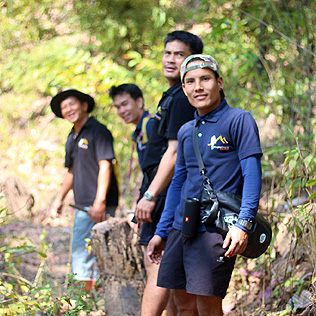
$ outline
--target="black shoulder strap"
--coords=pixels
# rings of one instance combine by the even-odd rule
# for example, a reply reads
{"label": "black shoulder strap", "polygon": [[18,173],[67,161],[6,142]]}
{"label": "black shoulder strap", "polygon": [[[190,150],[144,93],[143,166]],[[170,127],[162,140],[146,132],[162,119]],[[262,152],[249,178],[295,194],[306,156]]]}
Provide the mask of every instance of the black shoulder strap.
{"label": "black shoulder strap", "polygon": [[203,178],[203,183],[205,186],[208,191],[213,192],[213,189],[210,181],[206,175],[206,169],[203,161],[202,158],[198,142],[198,124],[196,124],[193,130],[193,144],[195,153],[198,163],[199,167],[199,171]]}

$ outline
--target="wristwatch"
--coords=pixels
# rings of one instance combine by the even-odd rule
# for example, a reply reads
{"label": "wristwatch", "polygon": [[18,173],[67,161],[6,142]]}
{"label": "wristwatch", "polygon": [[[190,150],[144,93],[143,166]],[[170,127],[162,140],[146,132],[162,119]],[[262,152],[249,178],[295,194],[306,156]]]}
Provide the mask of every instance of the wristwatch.
{"label": "wristwatch", "polygon": [[244,219],[238,219],[237,223],[244,227],[245,228],[249,231],[251,231],[252,228],[254,223],[252,220]]}
{"label": "wristwatch", "polygon": [[155,201],[156,200],[156,196],[155,198],[149,191],[146,191],[144,194],[144,198],[149,201]]}

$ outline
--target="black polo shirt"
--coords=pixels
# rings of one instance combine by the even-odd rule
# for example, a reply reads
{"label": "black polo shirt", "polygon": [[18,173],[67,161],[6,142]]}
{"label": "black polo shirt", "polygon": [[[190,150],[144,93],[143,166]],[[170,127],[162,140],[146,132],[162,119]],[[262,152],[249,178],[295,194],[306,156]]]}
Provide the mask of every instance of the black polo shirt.
{"label": "black polo shirt", "polygon": [[[194,117],[195,108],[190,104],[181,87],[181,81],[180,83],[175,84],[166,91],[164,92],[157,109],[150,136],[144,156],[143,163],[143,171],[149,171],[159,165],[161,159],[168,146],[168,139],[177,139],[177,135],[178,131],[183,124],[195,118]],[[167,124],[163,135],[160,131],[162,122],[161,113],[161,108],[168,97],[173,94],[174,93],[173,97],[169,105],[167,113]]]}
{"label": "black polo shirt", "polygon": [[[90,117],[82,128],[76,137],[73,128],[68,136],[66,144],[66,148],[65,167],[69,168],[73,168],[73,190],[76,204],[83,206],[91,206],[95,200],[97,189],[97,184],[99,169],[98,161],[103,160],[110,160],[115,158],[113,147],[113,138],[110,132],[107,128],[92,117]],[[112,170],[111,184],[106,199],[107,206],[113,206],[118,205],[118,190],[116,178]]]}

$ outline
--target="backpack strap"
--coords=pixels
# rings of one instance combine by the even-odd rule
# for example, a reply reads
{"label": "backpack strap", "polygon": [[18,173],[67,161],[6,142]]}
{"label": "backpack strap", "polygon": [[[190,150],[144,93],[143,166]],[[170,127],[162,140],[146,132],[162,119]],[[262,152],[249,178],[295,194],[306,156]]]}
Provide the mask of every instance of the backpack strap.
{"label": "backpack strap", "polygon": [[148,116],[144,117],[142,123],[141,129],[142,133],[142,139],[140,140],[141,144],[146,144],[148,142],[147,127],[146,129],[147,124],[151,117],[149,114]]}
{"label": "backpack strap", "polygon": [[[173,90],[166,98],[162,100],[160,105],[159,106],[155,116],[156,118],[160,119],[159,127],[157,132],[159,136],[164,136],[168,133],[167,132],[169,120],[168,113],[171,102],[175,94],[179,92],[182,88],[181,84]],[[158,111],[159,115],[156,115]]]}

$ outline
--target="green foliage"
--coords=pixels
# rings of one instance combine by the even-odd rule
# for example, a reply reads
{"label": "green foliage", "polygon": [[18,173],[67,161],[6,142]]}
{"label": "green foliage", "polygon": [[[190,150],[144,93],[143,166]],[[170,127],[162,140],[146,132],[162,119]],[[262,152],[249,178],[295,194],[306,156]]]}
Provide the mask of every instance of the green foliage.
{"label": "green foliage", "polygon": [[41,1],[41,5],[35,0],[15,1],[17,0],[9,0],[0,2],[0,50],[9,54],[11,48],[22,47],[25,45],[30,45],[32,46],[40,40],[67,33],[69,30],[65,23],[75,24],[75,17],[71,14],[72,6],[68,1],[59,1],[47,0]]}
{"label": "green foliage", "polygon": [[[205,44],[204,52],[212,55],[218,60],[224,80],[224,88],[229,104],[249,110],[259,122],[265,134],[262,140],[264,155],[262,161],[263,168],[264,194],[268,196],[269,210],[278,208],[278,196],[286,195],[292,216],[289,228],[301,247],[310,248],[308,260],[315,266],[315,226],[312,206],[316,198],[315,121],[315,50],[316,2],[311,0],[267,1],[226,1],[192,0],[172,1],[119,0],[63,1],[44,0],[40,3],[34,0],[20,1],[11,0],[0,2],[0,59],[1,127],[2,159],[15,166],[14,173],[23,177],[32,186],[32,173],[41,173],[40,186],[53,191],[56,187],[49,187],[56,179],[63,162],[64,144],[70,125],[52,115],[49,106],[50,97],[63,88],[73,87],[94,95],[97,105],[94,115],[109,128],[114,137],[116,154],[121,183],[121,197],[123,208],[130,208],[135,198],[141,175],[135,164],[137,154],[131,152],[131,134],[134,127],[124,125],[113,109],[107,91],[113,85],[129,82],[138,84],[145,94],[145,106],[153,113],[162,93],[168,86],[161,73],[161,59],[164,35],[175,29],[187,29],[201,36]],[[310,201],[300,206],[293,204],[293,200],[306,193]],[[38,251],[44,255],[48,249],[36,250],[22,245],[20,251]],[[133,155],[134,161],[132,178],[128,179],[130,160]],[[277,222],[281,215],[272,213],[268,216]],[[270,127],[267,118],[274,118],[274,125]],[[300,286],[293,278],[293,285]],[[4,219],[0,210],[0,221]]]}
{"label": "green foliage", "polygon": [[161,41],[161,37],[168,31],[172,22],[168,18],[165,9],[155,5],[153,1],[141,0],[127,1],[129,0],[111,0],[101,1],[97,0],[92,2],[82,1],[75,1],[75,9],[81,24],[81,28],[88,31],[91,35],[90,48],[98,51],[105,52],[109,57],[114,59],[118,58],[119,62],[129,67],[133,67],[133,63],[129,62],[131,54],[146,58],[153,53],[152,47],[157,41]]}
{"label": "green foliage", "polygon": [[[281,287],[287,287],[288,282],[299,291],[307,287],[314,286],[316,272],[315,268],[316,264],[316,228],[315,205],[315,199],[316,195],[315,190],[316,181],[315,177],[316,169],[316,157],[315,159],[316,150],[314,146],[305,146],[310,140],[315,138],[316,130],[314,125],[312,135],[303,134],[295,135],[292,131],[291,135],[295,140],[295,145],[292,149],[285,152],[285,157],[283,165],[283,189],[286,193],[286,198],[288,199],[289,211],[292,216],[287,224],[287,228],[292,235],[292,237],[295,242],[295,247],[293,251],[295,258],[296,249],[303,251],[312,269],[312,278],[305,280],[294,280],[291,271],[287,271],[290,277]],[[306,202],[302,203],[297,202],[300,198]],[[312,300],[315,300],[315,296],[312,294]]]}
{"label": "green foliage", "polygon": [[[86,314],[102,307],[102,301],[97,297],[95,292],[89,294],[82,289],[82,283],[73,279],[73,275],[67,275],[68,280],[62,286],[63,292],[56,296],[56,288],[52,287],[44,277],[46,267],[45,263],[47,255],[51,248],[45,241],[47,231],[43,230],[40,236],[41,241],[39,248],[32,245],[32,241],[21,238],[12,239],[9,244],[4,244],[2,238],[0,240],[0,309],[0,315],[24,315],[79,315],[80,311],[85,311]],[[24,256],[31,253],[37,254],[40,261],[35,278],[33,282],[23,277],[19,272]],[[3,227],[9,221],[9,215],[4,208],[0,214],[4,212],[4,216]]]}

